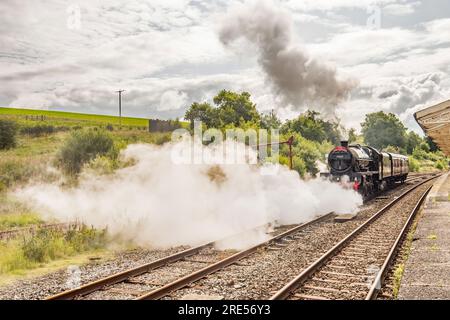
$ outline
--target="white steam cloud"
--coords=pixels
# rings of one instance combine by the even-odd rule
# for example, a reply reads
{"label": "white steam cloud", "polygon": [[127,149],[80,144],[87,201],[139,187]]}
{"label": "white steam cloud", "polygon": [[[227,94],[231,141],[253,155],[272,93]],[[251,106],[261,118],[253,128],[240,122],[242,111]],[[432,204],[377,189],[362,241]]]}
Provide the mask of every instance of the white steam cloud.
{"label": "white steam cloud", "polygon": [[[246,164],[222,165],[200,164],[175,164],[172,160],[172,152],[175,147],[179,150],[191,148],[191,143],[180,142],[158,146],[143,144],[130,145],[120,155],[126,160],[133,159],[133,164],[110,175],[84,175],[78,187],[69,189],[50,184],[29,186],[17,192],[17,196],[45,216],[65,221],[79,220],[89,225],[101,228],[106,226],[112,235],[120,235],[122,239],[133,240],[139,245],[151,247],[167,247],[181,245],[196,245],[223,238],[266,224],[287,224],[300,223],[331,211],[340,212],[353,212],[362,201],[360,196],[352,190],[345,190],[336,184],[320,180],[304,181],[300,180],[298,174],[283,167],[275,175],[262,175],[257,167]],[[248,233],[230,243],[222,243],[222,247],[242,248],[263,240],[268,236],[262,230]],[[203,153],[211,152],[210,147],[205,147]]]}
{"label": "white steam cloud", "polygon": [[304,108],[307,103],[310,107],[329,115],[333,115],[335,106],[349,96],[350,92],[356,85],[355,81],[338,79],[336,70],[311,57],[302,49],[292,45],[292,22],[289,14],[266,1],[258,1],[251,4],[240,5],[231,10],[224,19],[219,30],[219,37],[222,43],[228,45],[240,38],[244,38],[257,46],[259,53],[258,61],[265,73],[276,94],[280,96],[286,104],[298,109]]}

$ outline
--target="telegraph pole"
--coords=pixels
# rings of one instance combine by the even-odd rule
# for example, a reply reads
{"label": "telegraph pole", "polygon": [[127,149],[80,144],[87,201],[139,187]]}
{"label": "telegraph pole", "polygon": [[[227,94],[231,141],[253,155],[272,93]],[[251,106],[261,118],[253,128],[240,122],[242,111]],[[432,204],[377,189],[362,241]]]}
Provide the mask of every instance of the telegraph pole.
{"label": "telegraph pole", "polygon": [[122,114],[121,105],[121,98],[122,92],[126,91],[124,90],[117,90],[119,91],[115,91],[119,94],[119,118],[120,128],[122,124],[121,118]]}

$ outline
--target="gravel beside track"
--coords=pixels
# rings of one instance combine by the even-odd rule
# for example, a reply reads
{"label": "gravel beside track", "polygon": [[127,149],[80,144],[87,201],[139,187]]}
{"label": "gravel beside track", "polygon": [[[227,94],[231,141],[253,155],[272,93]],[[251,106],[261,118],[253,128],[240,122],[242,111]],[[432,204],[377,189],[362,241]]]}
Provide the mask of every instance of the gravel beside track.
{"label": "gravel beside track", "polygon": [[[338,223],[330,219],[310,226],[299,232],[295,239],[284,248],[276,250],[262,250],[257,253],[243,259],[237,264],[232,265],[193,284],[189,287],[175,292],[163,299],[180,299],[194,295],[217,296],[227,299],[268,299],[275,292],[292,279],[303,269],[318,258],[380,209],[395,196],[405,190],[403,186],[384,195],[382,200],[372,200],[360,211],[355,219],[344,223]],[[407,212],[415,206],[412,199],[416,199],[427,186],[422,186],[400,201],[398,208],[402,208],[402,212]],[[363,279],[362,283],[367,287],[367,283]],[[388,199],[384,199],[387,195]]]}

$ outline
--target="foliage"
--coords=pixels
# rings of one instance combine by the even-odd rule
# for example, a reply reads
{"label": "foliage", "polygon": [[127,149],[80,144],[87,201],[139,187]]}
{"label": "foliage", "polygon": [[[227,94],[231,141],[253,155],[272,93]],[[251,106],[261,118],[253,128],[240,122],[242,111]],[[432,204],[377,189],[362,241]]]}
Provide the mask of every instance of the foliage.
{"label": "foliage", "polygon": [[436,161],[435,167],[439,170],[448,170],[449,168],[449,164],[448,159],[438,159],[440,160]]}
{"label": "foliage", "polygon": [[280,119],[278,118],[274,112],[269,113],[271,114],[261,114],[260,117],[260,125],[262,129],[267,129],[265,130],[274,129],[278,129],[280,128],[282,123]]}
{"label": "foliage", "polygon": [[416,159],[414,157],[410,157],[409,160],[409,170],[412,172],[419,172],[420,168],[420,162]]}
{"label": "foliage", "polygon": [[292,120],[288,120],[281,128],[281,132],[284,133],[291,131],[292,132],[296,132],[300,134],[305,138],[309,140],[316,141],[320,143],[326,141],[326,140],[330,141],[334,144],[338,144],[340,139],[340,135],[339,131],[340,127],[339,123],[334,122],[326,121],[320,118],[320,113],[313,111],[308,111],[303,114]]}
{"label": "foliage", "polygon": [[425,140],[426,142],[429,146],[431,152],[436,152],[441,150],[439,148],[430,137],[426,137]]}
{"label": "foliage", "polygon": [[66,173],[71,175],[78,174],[84,164],[93,159],[99,155],[105,155],[114,151],[113,148],[113,140],[110,135],[104,131],[98,130],[79,130],[72,133],[70,137],[66,141],[59,151],[57,159],[57,163]]}
{"label": "foliage", "polygon": [[189,109],[185,112],[185,119],[190,121],[191,125],[191,128],[193,128],[193,121],[200,121],[209,128],[210,127],[217,127],[219,123],[218,114],[217,110],[212,107],[209,103],[200,103],[194,102]]}
{"label": "foliage", "polygon": [[365,143],[378,149],[382,149],[390,145],[397,146],[400,148],[404,148],[406,144],[406,129],[403,124],[396,115],[391,113],[387,114],[382,111],[378,112],[372,113],[366,115],[365,120],[361,125]]}
{"label": "foliage", "polygon": [[31,225],[39,224],[43,222],[43,220],[37,215],[33,213],[22,213],[20,214],[0,214],[0,230],[4,230],[14,228],[21,227],[25,227]]}
{"label": "foliage", "polygon": [[[283,140],[287,140],[291,136],[295,137],[294,138],[292,149],[293,159],[293,169],[297,171],[303,178],[307,172],[313,176],[314,176],[318,173],[317,162],[322,156],[319,150],[321,145],[316,142],[308,140],[303,137],[298,133],[294,132],[289,132],[281,137]],[[280,149],[280,159],[284,158],[288,160],[283,160],[282,164],[288,164],[289,149],[287,145],[283,145]]]}
{"label": "foliage", "polygon": [[33,168],[25,163],[21,161],[13,160],[8,160],[0,162],[0,185],[1,185],[0,189],[9,187],[16,183],[27,181],[33,173]]}
{"label": "foliage", "polygon": [[15,122],[7,120],[4,120],[0,119],[0,150],[4,149],[8,149],[16,146],[16,142],[17,126]]}
{"label": "foliage", "polygon": [[351,145],[351,143],[356,143],[358,139],[358,137],[356,133],[356,130],[353,128],[352,127],[349,131],[348,136],[348,141]]}
{"label": "foliage", "polygon": [[408,154],[412,154],[413,150],[418,146],[420,145],[423,140],[419,135],[412,131],[411,131],[407,134],[406,141],[406,151]]}
{"label": "foliage", "polygon": [[22,269],[34,268],[40,264],[79,253],[99,249],[105,246],[107,240],[105,230],[100,231],[83,226],[79,229],[75,227],[66,232],[58,230],[39,229],[36,234],[24,237],[22,240],[13,240],[6,243],[0,243],[0,274]]}
{"label": "foliage", "polygon": [[392,146],[391,145],[387,146],[387,147],[383,149],[383,151],[391,153],[395,153],[400,154],[402,153],[400,149],[396,146]]}
{"label": "foliage", "polygon": [[231,91],[221,90],[213,99],[215,107],[206,102],[202,103],[194,102],[185,113],[185,119],[191,121],[191,128],[193,127],[193,123],[195,120],[200,121],[208,128],[222,128],[229,125],[239,126],[246,122],[255,122],[260,120],[260,116],[256,109],[256,105],[251,102],[249,92],[236,93]]}
{"label": "foliage", "polygon": [[69,129],[68,127],[64,126],[60,126],[56,127],[52,125],[47,125],[43,124],[45,125],[26,126],[20,129],[21,134],[24,134],[29,135],[35,137],[44,136],[42,135],[47,135],[60,131],[68,131]]}
{"label": "foliage", "polygon": [[225,90],[221,90],[218,95],[213,98],[213,100],[217,107],[218,111],[218,115],[221,123],[226,124],[233,124],[237,126],[241,123],[244,122],[259,120],[260,116],[256,108],[256,106],[250,99],[250,94],[247,92],[243,92],[239,94],[234,92]]}

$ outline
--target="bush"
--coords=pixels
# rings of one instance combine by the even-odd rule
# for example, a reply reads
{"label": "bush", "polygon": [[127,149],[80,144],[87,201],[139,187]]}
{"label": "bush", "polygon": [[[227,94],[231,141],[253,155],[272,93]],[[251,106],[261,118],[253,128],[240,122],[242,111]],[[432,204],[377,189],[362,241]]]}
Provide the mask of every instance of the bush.
{"label": "bush", "polygon": [[97,230],[83,226],[80,228],[74,227],[66,232],[58,230],[40,229],[33,235],[27,235],[21,240],[13,240],[5,242],[0,242],[0,274],[21,270],[34,268],[43,263],[60,258],[65,257],[84,252],[103,248],[107,244],[106,230]]}
{"label": "bush", "polygon": [[106,126],[106,130],[111,131],[115,130],[114,129],[113,125],[111,124],[107,124]]}
{"label": "bush", "polygon": [[57,163],[67,174],[74,175],[79,173],[84,164],[90,161],[100,155],[106,155],[112,152],[114,144],[110,135],[103,131],[99,130],[80,130],[72,133],[70,137],[66,141],[59,151],[57,158]]}
{"label": "bush", "polygon": [[25,134],[36,137],[44,135],[52,134],[53,133],[58,130],[53,126],[51,125],[37,125],[35,126],[29,127],[25,127],[21,129],[21,134]]}
{"label": "bush", "polygon": [[116,159],[118,155],[114,155],[113,158],[106,156],[98,156],[86,164],[85,165],[83,171],[85,171],[89,173],[92,172],[98,175],[102,175],[111,174],[113,173],[115,169],[119,167],[119,163]]}
{"label": "bush", "polygon": [[15,122],[6,120],[0,120],[0,150],[15,147],[16,143],[17,126]]}
{"label": "bush", "polygon": [[409,170],[412,172],[419,172],[420,166],[420,164],[418,160],[412,157],[409,157]]}
{"label": "bush", "polygon": [[425,151],[422,149],[418,147],[415,147],[412,154],[416,159],[421,160],[429,160],[429,154]]}
{"label": "bush", "polygon": [[171,141],[171,133],[152,133],[149,137],[148,143],[152,143],[157,145],[161,145],[167,142]]}
{"label": "bush", "polygon": [[26,227],[26,226],[38,224],[43,223],[43,220],[37,215],[32,213],[26,212],[25,213],[15,214],[0,214],[0,230],[4,230],[19,227]]}
{"label": "bush", "polygon": [[9,160],[4,162],[0,162],[0,185],[4,186],[0,188],[0,189],[4,188],[5,189],[12,186],[14,183],[18,183],[26,181],[33,175],[33,171],[31,167],[20,161],[13,160]]}
{"label": "bush", "polygon": [[437,161],[435,167],[439,170],[447,170],[448,168],[448,161],[447,163],[446,159],[441,159]]}

